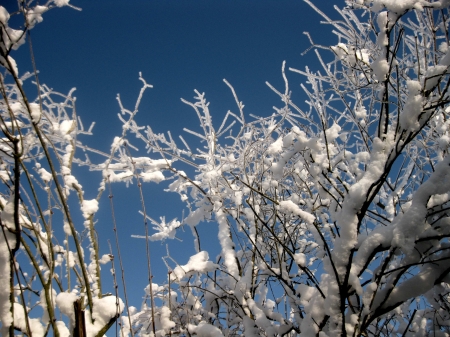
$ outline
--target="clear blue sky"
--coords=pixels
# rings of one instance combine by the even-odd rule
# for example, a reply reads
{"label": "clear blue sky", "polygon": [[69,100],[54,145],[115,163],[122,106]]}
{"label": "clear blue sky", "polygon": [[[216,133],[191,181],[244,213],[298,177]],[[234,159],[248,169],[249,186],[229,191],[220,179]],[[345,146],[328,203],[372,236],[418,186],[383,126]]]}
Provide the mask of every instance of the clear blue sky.
{"label": "clear blue sky", "polygon": [[[173,135],[181,134],[184,126],[195,130],[198,126],[195,113],[180,101],[180,97],[191,100],[195,89],[205,92],[217,127],[227,110],[237,111],[232,94],[222,80],[226,78],[235,88],[240,100],[244,102],[246,114],[267,115],[273,112],[272,106],[281,104],[279,98],[265,85],[266,80],[279,89],[284,89],[281,73],[282,61],[286,60],[287,66],[302,69],[307,65],[317,68],[314,53],[299,55],[310,45],[302,31],[309,31],[316,42],[325,45],[338,43],[329,28],[318,23],[322,18],[301,0],[72,0],[71,4],[82,8],[81,12],[69,8],[55,9],[45,14],[44,19],[31,33],[35,56],[41,82],[65,94],[73,87],[77,87],[77,112],[86,126],[95,121],[94,136],[82,139],[86,144],[108,151],[114,136],[121,133],[121,125],[117,117],[119,110],[115,97],[119,92],[125,104],[132,109],[140,87],[137,73],[142,72],[148,83],[154,84],[154,88],[147,92],[137,119],[143,125],[150,124],[156,132],[171,131]],[[130,234],[144,234],[142,219],[137,212],[141,209],[137,189],[115,185],[113,190],[122,249],[132,305],[139,306],[147,278],[144,240],[131,239]],[[155,219],[165,215],[168,220],[183,217],[178,195],[163,193],[166,183],[145,185],[145,199],[148,212]],[[113,236],[108,197],[104,193],[97,219],[101,253],[108,253],[107,239]],[[172,254],[180,264],[185,264],[194,251],[190,233],[188,228],[182,242],[175,241],[169,242]],[[167,271],[160,258],[165,254],[165,244],[152,243],[152,265],[156,283],[165,283]],[[86,189],[86,198],[90,199],[96,196],[100,176],[94,174],[77,177]],[[202,242],[205,248],[216,248],[214,223],[199,224],[199,231],[207,237]],[[298,74],[288,74],[298,105],[303,101],[299,84],[304,81]],[[20,72],[33,69],[23,46],[16,55]],[[344,5],[344,1],[315,1],[329,15],[336,17],[331,5]],[[6,0],[10,9],[16,0]],[[214,261],[215,253],[209,256]]]}

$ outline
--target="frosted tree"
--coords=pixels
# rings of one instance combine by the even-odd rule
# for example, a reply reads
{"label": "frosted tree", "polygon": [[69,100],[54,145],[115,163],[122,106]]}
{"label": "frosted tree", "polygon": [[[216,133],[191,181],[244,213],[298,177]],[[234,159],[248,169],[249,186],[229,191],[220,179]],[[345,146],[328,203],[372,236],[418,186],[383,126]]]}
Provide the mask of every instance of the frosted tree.
{"label": "frosted tree", "polygon": [[[68,5],[69,0],[53,0],[41,5],[23,1],[18,2],[19,8],[12,14],[0,5],[0,127],[2,135],[0,139],[0,305],[0,336],[13,336],[17,334],[24,336],[101,336],[114,324],[124,307],[122,301],[115,296],[105,296],[102,291],[100,263],[111,263],[111,257],[108,253],[100,257],[94,225],[94,216],[98,209],[99,195],[90,200],[85,197],[83,187],[74,176],[73,167],[75,163],[84,163],[75,154],[77,148],[87,149],[80,143],[79,135],[90,134],[90,130],[85,130],[75,111],[75,99],[72,91],[65,95],[55,92],[47,86],[39,84],[36,70],[32,73],[21,73],[12,55],[14,51],[31,38],[29,32],[34,26],[42,21],[42,15],[52,8]],[[24,19],[20,28],[10,27],[11,18],[14,15]],[[26,83],[33,81],[35,90],[25,90]]]}
{"label": "frosted tree", "polygon": [[[348,0],[344,9],[336,8],[339,20],[331,19],[311,2],[304,0],[321,15],[336,36],[336,45],[326,48],[312,43],[309,51],[317,54],[318,69],[288,70],[299,75],[306,102],[293,102],[284,63],[281,71],[286,86],[282,89],[270,86],[282,102],[269,117],[246,116],[236,93],[228,82],[237,104],[237,111],[228,113],[218,128],[214,126],[205,95],[197,91],[193,102],[183,101],[194,109],[199,119],[201,132],[186,130],[200,139],[202,148],[196,149],[182,138],[176,142],[170,134],[155,134],[150,126],[140,128],[134,120],[140,101],[132,111],[120,105],[123,134],[114,140],[110,159],[93,169],[103,169],[105,182],[138,180],[138,187],[144,182],[171,180],[167,190],[180,194],[188,209],[183,221],[153,222],[155,231],[147,234],[147,241],[173,239],[179,226],[191,227],[198,252],[187,261],[168,262],[170,272],[166,285],[150,284],[146,291],[151,299],[129,317],[124,320],[122,333],[154,336],[450,336],[449,274],[450,270],[450,236],[449,75],[450,56],[448,26],[449,1],[407,0]],[[200,226],[216,226],[222,253],[214,260],[201,247],[196,228]],[[135,139],[141,140],[151,157],[132,156]],[[141,78],[144,84],[141,93],[150,86]]]}
{"label": "frosted tree", "polygon": [[[101,336],[116,322],[125,306],[116,295],[104,295],[99,263],[111,263],[113,256],[99,253],[94,221],[100,196],[114,183],[125,182],[141,190],[143,183],[168,181],[168,191],[178,193],[186,205],[186,216],[180,221],[153,221],[142,204],[143,218],[154,225],[154,233],[146,227],[146,242],[174,239],[180,226],[191,228],[197,252],[184,262],[167,259],[169,274],[166,284],[155,284],[149,267],[146,300],[139,310],[128,306],[116,335],[128,336],[448,336],[450,332],[449,274],[450,270],[450,231],[449,80],[450,56],[448,26],[450,1],[400,0],[348,0],[344,9],[336,8],[339,20],[331,19],[312,3],[305,1],[320,14],[336,36],[336,44],[328,48],[312,43],[308,51],[317,54],[318,69],[290,69],[289,77],[301,82],[306,102],[293,102],[285,64],[281,67],[285,88],[270,87],[282,100],[269,117],[247,116],[235,90],[227,81],[238,108],[228,112],[219,127],[214,127],[205,94],[196,91],[194,102],[185,101],[199,117],[200,131],[186,130],[200,139],[200,149],[181,138],[175,142],[170,133],[158,134],[134,121],[143,93],[152,86],[145,81],[134,109],[128,109],[120,104],[123,133],[114,139],[110,154],[103,154],[82,144],[79,136],[87,133],[76,114],[73,93],[62,95],[39,83],[36,72],[21,74],[12,54],[29,36],[29,32],[48,9],[69,4],[67,0],[54,0],[38,6],[20,2],[18,13],[9,13],[0,5],[0,127],[3,135],[0,140],[0,226],[0,335],[22,334],[28,336]],[[98,196],[87,198],[76,177],[76,163],[103,173]],[[213,259],[202,247],[196,226],[216,226],[221,253]],[[76,148],[106,156],[100,164],[77,156]],[[9,27],[10,15],[20,15],[25,20],[21,29]],[[33,79],[37,88],[34,100],[25,92],[24,83]],[[148,155],[139,155],[137,141],[141,141]]]}

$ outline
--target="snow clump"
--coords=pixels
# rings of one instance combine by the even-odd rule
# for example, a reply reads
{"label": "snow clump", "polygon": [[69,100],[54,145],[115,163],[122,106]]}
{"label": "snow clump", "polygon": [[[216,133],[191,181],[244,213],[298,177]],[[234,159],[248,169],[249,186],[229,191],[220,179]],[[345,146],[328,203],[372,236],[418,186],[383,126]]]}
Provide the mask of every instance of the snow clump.
{"label": "snow clump", "polygon": [[187,275],[192,272],[201,272],[206,273],[214,270],[219,267],[218,265],[208,260],[209,260],[209,254],[205,251],[201,251],[195,255],[191,256],[187,264],[183,266],[177,266],[171,274],[175,276],[179,280],[180,280]]}

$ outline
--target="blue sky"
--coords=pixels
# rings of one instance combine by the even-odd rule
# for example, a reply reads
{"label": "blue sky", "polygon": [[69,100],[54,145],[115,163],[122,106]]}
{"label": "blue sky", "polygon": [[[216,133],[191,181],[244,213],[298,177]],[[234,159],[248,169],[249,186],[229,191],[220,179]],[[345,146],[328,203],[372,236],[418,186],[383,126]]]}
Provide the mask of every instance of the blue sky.
{"label": "blue sky", "polygon": [[[279,98],[266,86],[265,80],[282,90],[281,64],[286,59],[287,66],[302,69],[306,66],[317,67],[314,53],[310,52],[305,56],[300,55],[310,44],[303,31],[309,31],[316,42],[325,45],[336,44],[337,40],[326,26],[319,24],[320,16],[305,3],[299,0],[105,0],[70,0],[73,5],[82,8],[81,12],[69,8],[55,9],[45,14],[44,19],[31,33],[37,67],[40,72],[40,81],[60,92],[66,93],[76,86],[77,112],[86,126],[95,121],[94,136],[83,138],[84,143],[103,150],[108,150],[114,136],[121,133],[121,125],[117,117],[119,111],[116,96],[119,92],[125,105],[132,108],[140,88],[139,71],[154,87],[145,95],[137,120],[143,125],[150,124],[156,132],[171,131],[173,135],[182,134],[183,126],[197,130],[198,124],[194,111],[180,101],[181,97],[191,101],[195,89],[206,93],[215,122],[219,125],[227,110],[237,111],[234,100],[228,88],[223,82],[224,77],[233,85],[240,99],[245,105],[245,113],[266,116],[272,113],[272,107],[281,105]],[[130,239],[131,234],[144,234],[143,222],[137,211],[141,209],[138,189],[114,185],[114,201],[128,286],[132,305],[139,306],[146,282],[145,240]],[[175,217],[182,218],[182,211],[178,196],[162,192],[166,183],[146,185],[144,192],[147,211],[155,220],[164,215],[169,220]],[[113,235],[108,197],[104,193],[97,219],[101,253],[108,253],[107,239]],[[170,242],[170,251],[180,264],[185,264],[194,251],[190,233],[179,235],[184,240]],[[163,283],[166,279],[166,269],[161,259],[165,252],[165,244],[152,243],[152,258],[154,282]],[[216,224],[203,222],[198,229],[204,236],[204,247],[213,251],[209,258],[214,259]],[[100,176],[94,173],[76,177],[86,187],[86,198],[95,198]],[[291,87],[299,105],[304,100],[299,85],[303,80],[299,75],[289,74]],[[24,45],[15,56],[21,72],[32,69]],[[332,4],[344,5],[343,1],[324,0],[316,3],[333,17]]]}

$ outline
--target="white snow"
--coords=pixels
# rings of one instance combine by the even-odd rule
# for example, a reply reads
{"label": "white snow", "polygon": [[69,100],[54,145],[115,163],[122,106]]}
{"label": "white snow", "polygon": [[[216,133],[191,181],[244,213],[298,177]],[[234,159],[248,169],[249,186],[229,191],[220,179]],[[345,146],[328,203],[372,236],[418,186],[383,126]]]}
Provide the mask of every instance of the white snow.
{"label": "white snow", "polygon": [[306,267],[307,264],[306,255],[302,253],[296,253],[294,256],[295,262],[301,267]]}
{"label": "white snow", "polygon": [[26,19],[29,27],[32,28],[36,25],[35,24],[39,23],[43,21],[42,14],[48,10],[47,6],[36,5],[35,7],[29,9],[26,13]]}
{"label": "white snow", "polygon": [[359,105],[359,106],[355,108],[354,113],[355,111],[355,115],[357,118],[364,119],[367,115],[367,110],[363,105]]}
{"label": "white snow", "polygon": [[230,232],[230,228],[227,221],[226,215],[221,207],[216,213],[216,219],[218,223],[219,227],[218,232],[218,236],[222,251],[222,255],[225,261],[224,262],[228,272],[232,276],[237,279],[239,276],[239,270],[236,261],[236,252],[234,249],[234,244],[231,238]]}
{"label": "white snow", "polygon": [[339,44],[330,48],[335,52],[337,56],[340,60],[344,60],[347,56],[348,54],[348,50],[347,46],[343,43],[339,43]]}
{"label": "white snow", "polygon": [[111,152],[114,153],[118,147],[119,147],[124,144],[124,139],[121,137],[114,137],[113,143],[111,145]]}
{"label": "white snow", "polygon": [[18,77],[19,75],[18,67],[16,62],[9,54],[8,57],[7,57],[11,65],[11,69],[10,69],[12,72],[12,74]]}
{"label": "white snow", "polygon": [[165,180],[165,178],[162,172],[161,171],[157,171],[155,172],[142,172],[140,175],[140,176],[144,182],[149,182],[154,181],[152,182],[158,183]]}
{"label": "white snow", "polygon": [[169,308],[165,306],[164,305],[161,309],[159,322],[161,326],[160,328],[164,330],[163,336],[167,335],[167,334],[170,330],[176,326],[176,323],[170,319],[171,312]]}
{"label": "white snow", "polygon": [[402,217],[398,221],[395,225],[394,232],[394,236],[391,244],[394,246],[400,247],[405,253],[410,254],[414,251],[415,245],[415,241],[428,225],[429,224],[425,221],[427,212],[427,205],[428,201],[432,195],[437,195],[447,193],[450,189],[450,155],[436,165],[435,170],[428,180],[423,183],[418,189],[414,195],[411,205]]}
{"label": "white snow", "polygon": [[78,300],[79,297],[77,293],[71,292],[60,292],[56,297],[56,304],[61,312],[63,314],[69,318],[70,322],[70,329],[72,329],[75,323],[74,302]]}
{"label": "white snow", "polygon": [[40,105],[36,103],[29,103],[30,108],[31,112],[31,116],[32,120],[34,123],[38,123],[41,117],[41,112]]}
{"label": "white snow", "polygon": [[83,211],[83,216],[87,219],[98,211],[99,207],[98,201],[96,199],[88,200],[84,199],[81,206],[82,213]]}
{"label": "white snow", "polygon": [[57,7],[62,7],[68,5],[70,0],[53,0]]}
{"label": "white snow", "polygon": [[73,120],[63,120],[58,127],[59,131],[63,136],[68,134],[73,131],[76,125],[76,122]]}
{"label": "white snow", "polygon": [[442,75],[446,73],[448,68],[446,65],[437,65],[435,66],[431,66],[427,69],[426,74],[426,81],[425,90],[430,90],[434,88],[442,78]]}
{"label": "white snow", "polygon": [[60,337],[70,337],[71,335],[70,331],[67,327],[63,321],[56,321],[56,325],[59,332]]}
{"label": "white snow", "polygon": [[114,296],[106,296],[102,298],[97,298],[93,300],[93,319],[95,319],[95,325],[101,324],[102,325],[106,325],[111,319],[120,314],[121,314],[124,308],[124,305],[121,299]]}
{"label": "white snow", "polygon": [[2,24],[6,26],[8,21],[10,17],[10,16],[6,9],[2,6],[0,6],[0,21]]}
{"label": "white snow", "polygon": [[203,321],[196,326],[192,324],[188,324],[188,329],[190,333],[194,333],[195,334],[199,337],[222,337],[224,336],[220,330],[216,327],[210,324]]}
{"label": "white snow", "polygon": [[339,136],[341,129],[341,127],[336,123],[334,123],[331,127],[326,130],[325,132],[327,139],[328,142],[331,142],[335,140]]}
{"label": "white snow", "polygon": [[279,201],[279,210],[287,214],[293,214],[298,216],[301,218],[310,225],[312,225],[313,224],[315,220],[315,216],[307,212],[300,209],[298,205],[295,204],[290,200]]}
{"label": "white snow", "polygon": [[[149,240],[154,241],[162,241],[166,239],[174,239],[176,234],[176,229],[180,227],[181,223],[175,219],[171,220],[168,224],[165,220],[165,217],[161,217],[161,222],[159,223],[150,218],[153,225],[153,229],[157,232],[149,236]],[[140,235],[132,235],[132,237],[137,238],[145,239],[147,237]]]}
{"label": "white snow", "polygon": [[[24,308],[20,303],[14,303],[14,326],[18,328],[23,332],[27,332],[27,324],[25,315]],[[45,329],[39,319],[33,318],[28,318],[28,323],[30,330],[35,337],[41,337],[45,335]]]}
{"label": "white snow", "polygon": [[398,14],[402,14],[406,11],[412,9],[423,10],[423,6],[427,5],[428,6],[437,6],[441,4],[438,2],[434,4],[430,4],[430,2],[423,0],[373,0],[373,5],[372,9],[375,11],[379,11],[385,8],[393,12]]}
{"label": "white snow", "polygon": [[266,332],[267,336],[275,336],[277,335],[275,330],[270,321],[260,306],[252,299],[248,299],[247,301],[248,305],[255,317],[255,321],[259,327],[261,327]]}
{"label": "white snow", "polygon": [[282,137],[280,137],[268,147],[267,152],[270,155],[274,155],[280,153],[282,150],[283,145],[283,141]]}
{"label": "white snow", "polygon": [[98,262],[101,264],[105,264],[110,263],[113,257],[109,254],[104,254],[99,260]]}
{"label": "white snow", "polygon": [[180,227],[181,223],[175,219],[174,219],[168,223],[165,222],[165,218],[161,216],[161,223],[154,223],[155,226],[153,228],[159,232],[157,233],[156,233],[151,236],[151,240],[163,240],[167,238],[172,239],[174,239],[176,234],[176,229]]}
{"label": "white snow", "polygon": [[119,316],[123,312],[124,306],[122,300],[114,296],[106,296],[102,298],[93,298],[93,305],[92,316],[93,324],[91,321],[89,310],[86,310],[85,313],[86,331],[87,337],[92,337],[96,336],[101,329],[112,319]]}
{"label": "white snow", "polygon": [[419,82],[410,80],[412,81],[407,81],[407,84],[409,93],[408,98],[400,114],[400,124],[404,129],[412,131],[416,131],[420,128],[420,124],[418,120],[419,115],[422,111],[423,98],[421,94],[420,95],[421,86]]}
{"label": "white snow", "polygon": [[351,270],[354,275],[359,275],[362,269],[365,265],[368,259],[376,248],[383,247],[389,247],[393,237],[393,227],[379,227],[373,231],[365,238],[361,238],[361,242],[358,249],[356,256],[354,257]]}
{"label": "white snow", "polygon": [[389,65],[387,61],[384,57],[380,57],[375,61],[371,64],[372,69],[378,81],[385,81],[389,72]]}
{"label": "white snow", "polygon": [[38,172],[42,180],[47,183],[51,181],[53,177],[52,178],[52,174],[42,167],[38,169]]}
{"label": "white snow", "polygon": [[187,275],[192,272],[205,272],[203,273],[209,272],[215,270],[219,266],[208,260],[209,260],[209,255],[207,251],[202,251],[190,257],[188,263],[182,266],[177,266],[173,271],[171,275],[175,276],[179,280],[183,279]]}

